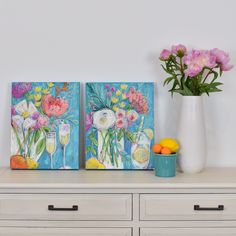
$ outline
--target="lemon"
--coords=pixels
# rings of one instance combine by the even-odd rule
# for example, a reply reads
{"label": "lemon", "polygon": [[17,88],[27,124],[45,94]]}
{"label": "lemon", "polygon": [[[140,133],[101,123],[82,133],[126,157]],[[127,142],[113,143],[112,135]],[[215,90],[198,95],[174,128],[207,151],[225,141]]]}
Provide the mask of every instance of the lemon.
{"label": "lemon", "polygon": [[148,128],[147,128],[143,130],[145,131],[144,132],[149,139],[152,140],[154,137],[154,133],[152,129]]}
{"label": "lemon", "polygon": [[178,142],[174,139],[170,138],[165,138],[164,140],[163,138],[160,142],[160,144],[161,146],[169,148],[172,152],[173,153],[177,152],[179,150],[179,146]]}
{"label": "lemon", "polygon": [[26,160],[27,165],[29,169],[37,169],[38,165],[38,163],[36,161],[29,157],[27,157]]}
{"label": "lemon", "polygon": [[89,158],[86,162],[86,168],[89,169],[105,169],[105,166],[95,158],[93,157]]}
{"label": "lemon", "polygon": [[143,148],[138,148],[134,151],[133,156],[134,158],[137,162],[142,163],[146,162],[149,158],[149,151],[147,149]]}

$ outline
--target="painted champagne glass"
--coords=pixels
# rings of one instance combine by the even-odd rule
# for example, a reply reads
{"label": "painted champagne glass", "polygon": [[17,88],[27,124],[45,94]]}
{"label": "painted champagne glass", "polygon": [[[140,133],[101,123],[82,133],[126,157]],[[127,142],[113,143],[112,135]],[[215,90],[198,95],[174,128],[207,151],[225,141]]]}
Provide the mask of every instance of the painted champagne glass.
{"label": "painted champagne glass", "polygon": [[63,167],[60,169],[72,169],[68,166],[66,166],[66,147],[68,144],[70,140],[70,124],[62,123],[60,124],[59,125],[59,139],[61,146],[62,144],[63,156]]}
{"label": "painted champagne glass", "polygon": [[50,156],[50,168],[53,169],[53,154],[55,153],[56,149],[56,132],[48,132],[46,135],[46,149]]}

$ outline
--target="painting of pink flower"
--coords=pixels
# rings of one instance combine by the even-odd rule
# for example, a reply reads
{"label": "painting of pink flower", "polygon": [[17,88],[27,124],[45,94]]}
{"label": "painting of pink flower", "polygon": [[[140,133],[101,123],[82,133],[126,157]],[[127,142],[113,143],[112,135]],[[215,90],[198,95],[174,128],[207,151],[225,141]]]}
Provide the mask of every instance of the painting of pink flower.
{"label": "painting of pink flower", "polygon": [[94,113],[89,113],[87,114],[86,115],[86,131],[88,131],[91,127],[93,122],[92,119],[92,114]]}
{"label": "painting of pink flower", "polygon": [[138,113],[136,112],[137,111],[131,110],[127,112],[127,117],[129,125],[130,125],[135,121],[138,119]]}
{"label": "painting of pink flower", "polygon": [[48,117],[41,115],[40,115],[37,121],[40,126],[47,126],[49,124],[49,120]]}
{"label": "painting of pink flower", "polygon": [[28,82],[30,83],[25,83],[21,82],[19,83],[13,83],[12,88],[12,96],[15,98],[20,98],[22,97],[28,92],[32,89],[32,83]]}
{"label": "painting of pink flower", "polygon": [[42,100],[42,109],[43,111],[49,118],[54,116],[57,117],[58,117],[64,114],[67,110],[69,106],[68,102],[62,98],[57,97],[57,98],[54,97],[49,94],[48,94],[44,96]]}
{"label": "painting of pink flower", "polygon": [[121,119],[117,119],[116,122],[116,127],[119,128],[125,128],[126,127],[126,123],[128,123],[124,120],[126,119],[119,118]]}
{"label": "painting of pink flower", "polygon": [[127,99],[128,98],[131,105],[139,114],[144,114],[148,112],[148,103],[146,98],[142,93],[138,92],[135,88],[131,87],[127,95]]}
{"label": "painting of pink flower", "polygon": [[125,110],[121,109],[118,109],[116,112],[116,118],[120,119],[124,119],[124,118],[126,114]]}

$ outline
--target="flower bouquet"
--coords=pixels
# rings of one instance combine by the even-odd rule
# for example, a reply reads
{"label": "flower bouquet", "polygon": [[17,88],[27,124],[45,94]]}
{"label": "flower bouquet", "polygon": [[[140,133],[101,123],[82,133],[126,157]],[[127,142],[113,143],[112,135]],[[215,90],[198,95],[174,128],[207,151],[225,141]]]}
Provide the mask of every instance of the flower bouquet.
{"label": "flower bouquet", "polygon": [[[86,91],[87,97],[86,112],[87,110],[86,119],[86,169],[141,169],[150,168],[149,162],[150,158],[150,145],[153,138],[153,83],[134,83],[132,84],[128,83],[124,84],[120,83],[87,83]],[[151,92],[148,96],[143,94],[144,86],[146,89],[146,93]]]}
{"label": "flower bouquet", "polygon": [[182,104],[179,113],[179,120],[177,137],[181,145],[181,149],[178,158],[179,165],[182,171],[188,173],[196,173],[201,171],[204,169],[206,161],[206,136],[202,100],[201,95],[221,91],[220,87],[223,83],[219,79],[225,71],[231,70],[233,66],[230,63],[230,58],[227,53],[217,48],[209,50],[188,50],[185,46],[180,44],[181,45],[174,45],[171,50],[165,49],[160,53],[160,59],[162,63],[162,67],[168,76],[164,81],[164,85],[170,84],[171,86],[170,90],[171,94],[177,93],[182,95]]}
{"label": "flower bouquet", "polygon": [[217,81],[217,78],[222,75],[224,71],[229,71],[233,66],[229,64],[230,59],[228,54],[220,49],[216,48],[209,50],[195,50],[189,51],[184,45],[178,44],[180,45],[174,45],[171,50],[165,49],[160,53],[160,59],[162,63],[162,67],[169,76],[164,80],[164,85],[171,84],[173,85],[169,91],[172,93],[178,93],[184,96],[199,96],[205,93],[208,95],[212,92],[218,92],[222,90],[218,87],[222,85],[222,82]]}

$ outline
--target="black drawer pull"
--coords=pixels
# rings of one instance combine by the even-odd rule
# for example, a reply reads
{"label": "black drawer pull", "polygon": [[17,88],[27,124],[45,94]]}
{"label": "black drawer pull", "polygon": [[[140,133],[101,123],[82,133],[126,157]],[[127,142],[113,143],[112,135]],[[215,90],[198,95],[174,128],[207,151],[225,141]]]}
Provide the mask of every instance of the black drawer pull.
{"label": "black drawer pull", "polygon": [[223,211],[224,209],[224,205],[218,205],[218,207],[201,207],[198,205],[194,205],[194,210],[197,211]]}
{"label": "black drawer pull", "polygon": [[78,211],[78,206],[76,205],[74,205],[70,208],[57,208],[53,206],[55,205],[48,205],[48,210],[51,211]]}

